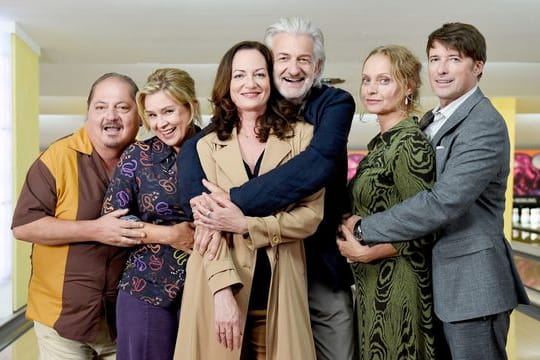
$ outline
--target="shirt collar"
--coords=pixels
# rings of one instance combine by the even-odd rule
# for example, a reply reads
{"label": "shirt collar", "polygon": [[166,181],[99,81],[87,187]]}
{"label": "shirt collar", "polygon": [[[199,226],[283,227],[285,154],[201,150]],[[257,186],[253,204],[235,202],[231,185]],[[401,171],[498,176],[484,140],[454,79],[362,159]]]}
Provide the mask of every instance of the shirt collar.
{"label": "shirt collar", "polygon": [[87,133],[86,126],[84,126],[72,134],[69,140],[68,146],[74,150],[84,154],[89,155],[93,152],[93,147],[89,137]]}
{"label": "shirt collar", "polygon": [[[150,155],[151,162],[154,164],[164,163],[168,169],[173,164],[176,157],[176,153],[172,147],[167,145],[156,136],[149,139],[148,144],[151,148]],[[168,160],[172,159],[173,161]]]}
{"label": "shirt collar", "polygon": [[470,90],[466,93],[443,108],[440,108],[440,104],[432,110],[432,111],[434,115],[438,112],[442,114],[444,117],[444,119],[448,119],[457,109],[461,105],[477,90],[478,86],[479,85],[476,85]]}

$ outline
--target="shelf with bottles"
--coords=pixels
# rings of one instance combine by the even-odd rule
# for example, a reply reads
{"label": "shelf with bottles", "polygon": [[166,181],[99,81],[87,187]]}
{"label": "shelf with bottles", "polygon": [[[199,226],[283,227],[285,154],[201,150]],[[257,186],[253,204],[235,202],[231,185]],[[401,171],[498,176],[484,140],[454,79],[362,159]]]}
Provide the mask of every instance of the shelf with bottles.
{"label": "shelf with bottles", "polygon": [[[527,207],[519,208],[515,207],[513,210],[512,223],[513,221],[513,230],[522,232],[521,237],[524,237],[526,241],[530,236],[533,241],[538,239],[538,236],[531,236],[534,235],[540,235],[540,208],[525,208]],[[517,233],[516,236],[520,236]]]}
{"label": "shelf with bottles", "polygon": [[[514,224],[512,228],[514,232],[515,231],[519,231],[528,233],[532,234],[536,234],[540,235],[540,228],[536,227],[536,228],[521,226],[518,224]],[[540,240],[540,236],[538,236],[539,241]],[[536,240],[538,238],[534,237],[536,238],[532,240]],[[528,237],[527,233],[525,237]]]}

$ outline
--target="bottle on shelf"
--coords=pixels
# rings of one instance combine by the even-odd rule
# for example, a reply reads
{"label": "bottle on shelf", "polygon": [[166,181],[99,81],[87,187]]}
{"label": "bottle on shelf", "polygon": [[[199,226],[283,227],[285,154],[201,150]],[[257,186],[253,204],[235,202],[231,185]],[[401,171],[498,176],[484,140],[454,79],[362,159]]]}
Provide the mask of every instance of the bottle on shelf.
{"label": "bottle on shelf", "polygon": [[540,228],[540,208],[534,208],[530,210],[530,226],[533,228]]}
{"label": "bottle on shelf", "polygon": [[513,208],[512,219],[513,224],[515,225],[519,225],[520,221],[520,219],[519,208]]}
{"label": "bottle on shelf", "polygon": [[520,222],[521,226],[526,227],[530,226],[530,209],[528,208],[522,208],[521,211]]}

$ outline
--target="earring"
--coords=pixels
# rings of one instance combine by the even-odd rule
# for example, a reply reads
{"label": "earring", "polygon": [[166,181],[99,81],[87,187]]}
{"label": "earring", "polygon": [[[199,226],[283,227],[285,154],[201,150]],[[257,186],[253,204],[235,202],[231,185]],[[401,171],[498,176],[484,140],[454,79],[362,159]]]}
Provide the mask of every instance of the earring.
{"label": "earring", "polygon": [[408,102],[412,102],[412,98],[411,95],[407,95],[405,98],[405,104],[406,106],[410,103]]}

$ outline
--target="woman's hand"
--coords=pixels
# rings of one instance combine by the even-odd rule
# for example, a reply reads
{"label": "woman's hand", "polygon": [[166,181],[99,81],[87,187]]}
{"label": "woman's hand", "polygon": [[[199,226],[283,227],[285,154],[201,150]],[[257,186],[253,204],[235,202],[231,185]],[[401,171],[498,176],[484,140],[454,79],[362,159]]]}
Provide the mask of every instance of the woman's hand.
{"label": "woman's hand", "polygon": [[227,199],[220,196],[215,197],[215,196],[207,194],[202,194],[202,202],[205,205],[198,205],[196,209],[197,215],[195,218],[195,224],[198,226],[204,226],[209,229],[229,232],[241,234],[248,232],[248,226],[247,219],[239,208],[234,203]]}
{"label": "woman's hand", "polygon": [[222,235],[220,231],[212,230],[204,226],[197,226],[195,230],[194,241],[194,250],[198,252],[202,256],[206,255],[209,260],[213,260],[217,254],[221,240],[221,235]]}
{"label": "woman's hand", "polygon": [[398,255],[397,250],[390,244],[381,244],[373,246],[365,246],[360,244],[346,225],[341,225],[339,229],[339,233],[336,240],[340,253],[347,258],[348,262],[355,262],[368,263],[377,260]]}
{"label": "woman's hand", "polygon": [[231,351],[240,349],[242,344],[243,329],[242,328],[243,324],[239,307],[230,287],[228,287],[219,291],[214,294],[215,326],[215,333],[218,342],[226,348]]}

